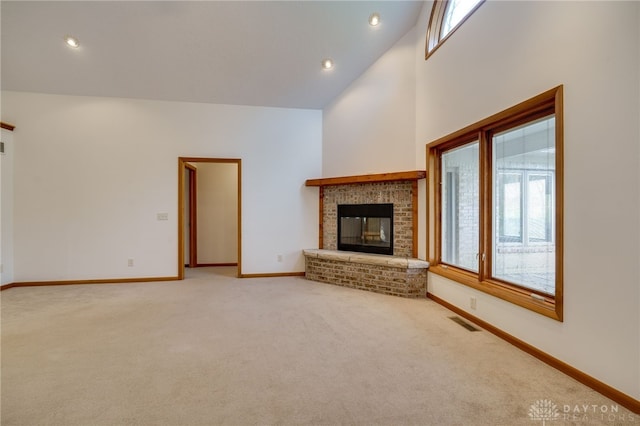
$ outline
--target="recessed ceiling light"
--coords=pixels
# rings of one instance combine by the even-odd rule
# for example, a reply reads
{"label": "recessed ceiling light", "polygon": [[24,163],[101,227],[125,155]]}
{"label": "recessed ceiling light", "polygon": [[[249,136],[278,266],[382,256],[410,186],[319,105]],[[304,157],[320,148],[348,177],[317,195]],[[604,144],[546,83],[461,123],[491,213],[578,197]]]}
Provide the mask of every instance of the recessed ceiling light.
{"label": "recessed ceiling light", "polygon": [[322,68],[326,70],[332,69],[334,67],[334,63],[332,59],[328,58],[322,60]]}
{"label": "recessed ceiling light", "polygon": [[371,26],[375,26],[379,25],[380,21],[380,17],[379,13],[375,12],[371,14],[369,18],[369,23]]}
{"label": "recessed ceiling light", "polygon": [[69,47],[74,48],[78,48],[80,44],[79,43],[78,39],[75,38],[71,36],[65,36],[65,42]]}

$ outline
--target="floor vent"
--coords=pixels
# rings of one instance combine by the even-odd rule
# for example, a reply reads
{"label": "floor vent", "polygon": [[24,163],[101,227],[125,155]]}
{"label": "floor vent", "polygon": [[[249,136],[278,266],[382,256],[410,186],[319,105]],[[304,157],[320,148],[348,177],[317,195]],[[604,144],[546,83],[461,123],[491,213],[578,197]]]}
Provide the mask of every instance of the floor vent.
{"label": "floor vent", "polygon": [[449,319],[453,320],[455,322],[468,330],[473,332],[475,331],[479,331],[481,330],[477,328],[465,321],[461,318],[457,316],[449,317]]}

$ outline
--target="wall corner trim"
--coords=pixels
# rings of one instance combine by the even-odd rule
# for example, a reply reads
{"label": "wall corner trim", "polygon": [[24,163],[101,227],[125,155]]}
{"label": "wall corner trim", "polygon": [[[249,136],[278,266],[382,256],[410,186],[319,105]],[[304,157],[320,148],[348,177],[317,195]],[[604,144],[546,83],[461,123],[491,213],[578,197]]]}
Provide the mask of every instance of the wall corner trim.
{"label": "wall corner trim", "polygon": [[283,277],[304,277],[306,272],[282,272],[280,273],[263,273],[239,274],[238,277],[241,278],[260,278]]}
{"label": "wall corner trim", "polygon": [[63,285],[75,285],[98,284],[119,284],[134,283],[149,282],[172,281],[178,281],[181,279],[176,276],[168,276],[164,277],[149,277],[127,278],[103,279],[75,280],[40,281],[36,281],[14,282],[0,286],[0,292],[11,288],[18,287],[50,286]]}

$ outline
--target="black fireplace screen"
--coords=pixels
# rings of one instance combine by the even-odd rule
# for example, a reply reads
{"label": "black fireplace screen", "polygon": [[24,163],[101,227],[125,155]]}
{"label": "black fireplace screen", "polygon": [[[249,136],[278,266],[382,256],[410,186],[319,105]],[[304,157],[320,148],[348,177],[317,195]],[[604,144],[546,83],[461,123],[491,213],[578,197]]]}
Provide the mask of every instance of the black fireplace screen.
{"label": "black fireplace screen", "polygon": [[350,204],[348,205],[338,205],[338,249],[343,250],[393,255],[393,204]]}

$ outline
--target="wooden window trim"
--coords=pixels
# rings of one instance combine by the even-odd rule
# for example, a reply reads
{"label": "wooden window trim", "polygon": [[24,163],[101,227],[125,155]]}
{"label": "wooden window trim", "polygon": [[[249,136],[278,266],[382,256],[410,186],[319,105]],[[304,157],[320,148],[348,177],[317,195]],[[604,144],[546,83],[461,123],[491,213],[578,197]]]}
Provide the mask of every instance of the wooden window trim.
{"label": "wooden window trim", "polygon": [[[431,265],[428,271],[502,299],[559,321],[563,321],[563,191],[564,184],[563,119],[563,86],[561,85],[444,137],[427,144],[427,236],[428,258]],[[496,133],[545,116],[555,114],[555,147],[556,151],[555,174],[555,220],[556,278],[555,297],[553,297],[514,285],[491,277],[491,255],[490,251],[492,230],[491,143],[491,135]],[[480,140],[480,184],[479,251],[487,255],[487,261],[480,263],[477,274],[458,267],[441,262],[441,201],[439,179],[441,168],[439,159],[442,152],[475,140]]]}
{"label": "wooden window trim", "polygon": [[427,32],[425,48],[425,60],[429,58],[458,28],[462,26],[465,21],[483,4],[485,0],[481,0],[457,25],[453,27],[449,33],[445,37],[441,38],[442,23],[448,6],[449,0],[435,0],[433,4]]}

